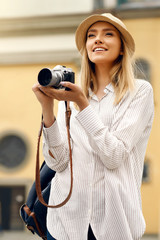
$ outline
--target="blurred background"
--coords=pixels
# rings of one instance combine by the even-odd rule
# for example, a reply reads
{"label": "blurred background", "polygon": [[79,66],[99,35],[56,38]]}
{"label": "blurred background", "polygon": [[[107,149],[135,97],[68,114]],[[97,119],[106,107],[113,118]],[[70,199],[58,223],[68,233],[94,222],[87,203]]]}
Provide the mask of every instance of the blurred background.
{"label": "blurred background", "polygon": [[[37,142],[37,138],[41,117],[41,109],[31,89],[33,84],[37,81],[37,76],[40,70],[45,67],[52,68],[56,65],[60,64],[72,68],[76,75],[76,82],[78,78],[81,60],[79,54],[76,49],[74,38],[75,31],[78,25],[83,19],[92,14],[97,13],[110,12],[122,19],[133,36],[136,43],[136,51],[135,55],[136,67],[135,71],[138,78],[142,78],[151,83],[154,91],[155,113],[153,126],[147,149],[144,166],[142,190],[142,197],[143,211],[147,226],[145,235],[153,239],[159,239],[160,215],[160,175],[159,171],[160,167],[160,63],[160,0],[60,0],[30,0],[26,1],[22,0],[0,0],[0,238],[7,240],[21,239],[25,239],[25,227],[19,215],[19,208],[26,200],[27,194],[32,184],[35,174],[35,161]],[[26,239],[31,239],[28,233]],[[42,154],[40,159],[44,160]]]}

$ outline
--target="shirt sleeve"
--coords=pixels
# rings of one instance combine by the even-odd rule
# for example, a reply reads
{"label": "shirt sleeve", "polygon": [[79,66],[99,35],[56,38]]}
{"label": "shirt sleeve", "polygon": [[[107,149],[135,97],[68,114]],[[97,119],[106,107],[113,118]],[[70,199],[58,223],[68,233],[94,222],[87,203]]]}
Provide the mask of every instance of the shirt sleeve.
{"label": "shirt sleeve", "polygon": [[148,82],[140,86],[137,91],[130,103],[127,107],[122,117],[119,119],[115,129],[114,127],[109,131],[108,127],[103,124],[98,115],[91,106],[89,106],[79,113],[76,117],[80,123],[87,133],[90,144],[93,150],[97,152],[101,160],[108,169],[114,169],[120,166],[125,159],[127,159],[130,153],[134,147],[143,136],[148,140],[151,128],[153,117],[154,108],[153,99],[153,91],[151,86]]}
{"label": "shirt sleeve", "polygon": [[65,121],[65,109],[62,102],[60,102],[59,107],[59,111],[57,116],[57,120],[55,121],[51,127],[47,128],[43,127],[43,155],[48,166],[52,169],[58,172],[65,170],[68,165],[69,159],[69,151],[68,146],[67,133]]}

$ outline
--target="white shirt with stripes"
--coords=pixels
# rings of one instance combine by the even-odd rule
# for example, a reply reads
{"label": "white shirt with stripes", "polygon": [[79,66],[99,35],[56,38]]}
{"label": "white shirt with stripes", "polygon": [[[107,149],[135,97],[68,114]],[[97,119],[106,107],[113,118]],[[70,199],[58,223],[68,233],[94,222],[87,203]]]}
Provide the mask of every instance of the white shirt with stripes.
{"label": "white shirt with stripes", "polygon": [[[73,104],[71,104],[72,115],[71,116],[70,128],[72,143],[73,169],[73,190],[71,198],[67,204],[60,208],[54,209],[48,209],[47,220],[47,227],[52,236],[58,240],[87,240],[88,225],[90,224],[97,240],[139,240],[145,231],[145,221],[142,213],[141,202],[141,186],[144,160],[146,148],[152,125],[154,109],[153,92],[151,85],[147,81],[141,80],[136,80],[136,89],[132,94],[126,93],[118,105],[114,106],[114,100],[115,96],[114,89],[110,83],[104,90],[105,95],[99,102],[96,95],[92,94],[90,101],[90,105],[80,112],[75,109]],[[43,151],[44,157],[48,166],[56,171],[56,174],[52,181],[49,202],[51,206],[62,202],[66,197],[70,188],[70,175],[69,156],[65,120],[65,107],[64,102],[60,102],[57,119],[51,127],[43,129]],[[49,149],[54,157],[49,156]]]}

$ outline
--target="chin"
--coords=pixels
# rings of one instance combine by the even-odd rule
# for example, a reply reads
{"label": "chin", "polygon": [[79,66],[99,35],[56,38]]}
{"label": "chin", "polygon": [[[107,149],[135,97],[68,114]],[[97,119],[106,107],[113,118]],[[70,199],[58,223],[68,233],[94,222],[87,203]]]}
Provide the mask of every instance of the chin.
{"label": "chin", "polygon": [[91,61],[95,64],[107,64],[109,61],[105,59],[99,58],[100,59],[96,58],[98,59],[94,59]]}
{"label": "chin", "polygon": [[117,58],[110,58],[110,59],[105,57],[99,56],[92,58],[89,60],[95,64],[107,64],[105,65],[109,64],[110,65],[114,63],[116,59]]}

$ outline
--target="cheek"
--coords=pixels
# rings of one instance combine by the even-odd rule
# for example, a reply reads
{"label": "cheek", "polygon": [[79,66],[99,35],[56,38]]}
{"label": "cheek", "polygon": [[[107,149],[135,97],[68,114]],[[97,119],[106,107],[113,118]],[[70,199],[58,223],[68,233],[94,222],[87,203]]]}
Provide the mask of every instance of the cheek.
{"label": "cheek", "polygon": [[122,51],[121,47],[121,43],[120,45],[118,41],[117,43],[114,44],[112,50],[113,48],[113,52],[112,52],[115,58],[119,56],[119,54],[120,56]]}
{"label": "cheek", "polygon": [[87,42],[86,43],[86,48],[87,54],[89,58],[89,60],[92,52],[91,44]]}
{"label": "cheek", "polygon": [[118,41],[117,44],[117,51],[120,55],[122,52],[122,46],[121,41]]}
{"label": "cheek", "polygon": [[87,40],[86,44],[86,48],[87,52],[87,54],[90,48],[90,44]]}

